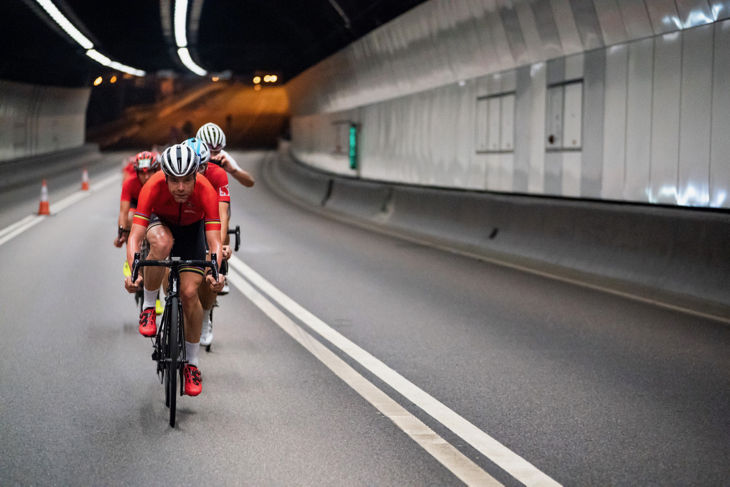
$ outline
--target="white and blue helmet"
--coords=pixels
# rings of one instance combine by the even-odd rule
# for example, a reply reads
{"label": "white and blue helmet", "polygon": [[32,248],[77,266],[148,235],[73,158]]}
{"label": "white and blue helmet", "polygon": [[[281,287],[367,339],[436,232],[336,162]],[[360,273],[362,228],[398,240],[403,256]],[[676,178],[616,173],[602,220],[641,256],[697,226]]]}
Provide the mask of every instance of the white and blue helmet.
{"label": "white and blue helmet", "polygon": [[210,151],[207,144],[203,141],[197,138],[191,138],[184,141],[181,145],[187,146],[193,149],[199,157],[199,171],[204,171],[207,163],[210,159]]}
{"label": "white and blue helmet", "polygon": [[224,133],[220,127],[213,123],[206,123],[197,131],[196,138],[205,142],[211,151],[218,151],[223,149],[226,144],[226,138]]}
{"label": "white and blue helmet", "polygon": [[161,157],[161,166],[163,171],[167,176],[180,177],[188,176],[197,172],[200,158],[196,152],[189,146],[180,144],[175,144],[164,151]]}

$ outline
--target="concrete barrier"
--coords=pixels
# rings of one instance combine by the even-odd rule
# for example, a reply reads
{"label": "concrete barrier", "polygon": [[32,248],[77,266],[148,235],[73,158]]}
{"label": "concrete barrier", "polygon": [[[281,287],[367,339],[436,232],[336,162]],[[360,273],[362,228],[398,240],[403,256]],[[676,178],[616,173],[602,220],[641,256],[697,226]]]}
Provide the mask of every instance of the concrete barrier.
{"label": "concrete barrier", "polygon": [[25,157],[6,161],[0,161],[0,191],[34,182],[40,184],[41,180],[72,169],[92,165],[100,161],[102,157],[97,144],[86,144],[80,147],[36,156]]}
{"label": "concrete barrier", "polygon": [[640,294],[647,300],[681,301],[685,298],[695,303],[717,305],[722,309],[730,305],[730,214],[724,211],[515,195],[429,188],[360,180],[328,174],[301,164],[281,152],[271,162],[267,173],[277,186],[302,202],[345,217],[409,236],[424,237],[443,246],[487,256],[592,283]]}

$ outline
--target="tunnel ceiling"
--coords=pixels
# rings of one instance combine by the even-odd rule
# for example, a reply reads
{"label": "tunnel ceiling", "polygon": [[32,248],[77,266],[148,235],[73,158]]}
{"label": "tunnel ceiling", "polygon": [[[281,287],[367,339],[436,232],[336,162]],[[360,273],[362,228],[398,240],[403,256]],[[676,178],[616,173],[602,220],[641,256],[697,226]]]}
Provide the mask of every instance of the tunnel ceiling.
{"label": "tunnel ceiling", "polygon": [[[371,31],[424,1],[419,0],[203,0],[198,33],[188,30],[188,38],[194,61],[210,72],[229,70],[235,75],[247,76],[259,70],[277,72],[287,80]],[[117,61],[145,71],[174,70],[181,73],[189,73],[178,61],[171,35],[164,34],[161,4],[174,4],[174,0],[128,0],[116,2],[100,2],[96,0],[54,0],[55,5],[94,43],[97,50]],[[10,4],[0,19],[0,33],[6,46],[14,46],[5,52],[0,63],[0,78],[37,83],[73,86],[88,85],[93,76],[107,69],[87,58],[83,49],[56,28],[50,26],[33,11],[43,12],[33,0],[9,0]]]}

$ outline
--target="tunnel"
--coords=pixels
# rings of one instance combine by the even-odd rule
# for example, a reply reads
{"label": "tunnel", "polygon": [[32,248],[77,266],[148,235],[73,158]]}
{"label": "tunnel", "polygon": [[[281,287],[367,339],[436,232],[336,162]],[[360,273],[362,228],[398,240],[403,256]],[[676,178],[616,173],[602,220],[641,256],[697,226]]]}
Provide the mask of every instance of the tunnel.
{"label": "tunnel", "polygon": [[0,485],[527,485],[728,485],[730,429],[730,2],[721,0],[338,0],[225,2],[213,0],[94,2],[87,0],[8,0],[0,24],[5,46],[0,62],[0,261],[6,277],[0,285],[0,412]]}

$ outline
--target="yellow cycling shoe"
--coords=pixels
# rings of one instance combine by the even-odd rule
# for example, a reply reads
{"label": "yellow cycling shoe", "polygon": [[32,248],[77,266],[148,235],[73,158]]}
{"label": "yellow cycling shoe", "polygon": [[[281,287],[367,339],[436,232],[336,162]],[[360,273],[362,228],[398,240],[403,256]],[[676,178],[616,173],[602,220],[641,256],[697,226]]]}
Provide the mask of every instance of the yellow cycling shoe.
{"label": "yellow cycling shoe", "polygon": [[123,273],[125,277],[129,277],[132,275],[131,270],[131,269],[129,266],[127,261],[125,261],[124,264],[123,269]]}
{"label": "yellow cycling shoe", "polygon": [[156,301],[156,314],[158,315],[162,315],[164,311],[164,307],[163,307],[161,302],[158,298]]}

